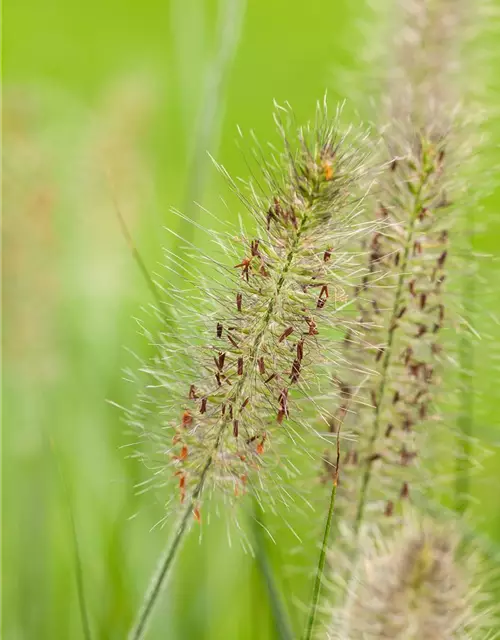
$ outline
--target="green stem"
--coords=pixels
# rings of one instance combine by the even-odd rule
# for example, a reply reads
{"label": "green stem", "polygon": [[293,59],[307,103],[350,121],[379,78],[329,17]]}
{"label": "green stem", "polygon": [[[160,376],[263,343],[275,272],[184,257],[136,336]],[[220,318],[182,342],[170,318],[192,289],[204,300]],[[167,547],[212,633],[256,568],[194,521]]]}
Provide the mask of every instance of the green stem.
{"label": "green stem", "polygon": [[289,619],[285,610],[282,604],[279,592],[266,548],[262,533],[263,521],[263,513],[257,500],[254,496],[253,530],[256,550],[256,559],[261,574],[264,579],[269,599],[272,617],[277,637],[281,640],[293,640],[293,636]]}
{"label": "green stem", "polygon": [[340,429],[337,432],[337,449],[336,466],[330,498],[329,508],[325,523],[323,539],[316,574],[306,630],[304,636],[304,640],[311,640],[314,629],[318,606],[320,597],[327,551],[329,544],[331,530],[334,512],[339,473],[340,453]]}
{"label": "green stem", "polygon": [[[151,581],[135,623],[128,636],[129,640],[139,640],[144,637],[156,603],[169,572],[172,567],[181,543],[189,528],[189,522],[192,517],[194,507],[197,499],[201,493],[205,479],[213,459],[213,454],[208,459],[203,470],[198,483],[192,495],[189,500],[183,515],[176,530],[173,538],[169,543],[162,557],[161,557],[156,570]],[[217,448],[222,432],[222,428],[219,432],[219,437],[216,443]]]}
{"label": "green stem", "polygon": [[394,338],[396,331],[396,319],[403,296],[404,285],[408,267],[410,252],[413,240],[413,235],[417,219],[421,208],[420,196],[425,180],[424,176],[414,197],[414,204],[400,268],[393,305],[388,327],[388,338],[383,360],[380,381],[376,397],[377,401],[374,410],[373,430],[368,445],[367,459],[366,466],[363,476],[357,508],[354,526],[354,532],[357,534],[361,525],[367,500],[375,447],[379,436],[384,394],[388,382],[394,342]]}

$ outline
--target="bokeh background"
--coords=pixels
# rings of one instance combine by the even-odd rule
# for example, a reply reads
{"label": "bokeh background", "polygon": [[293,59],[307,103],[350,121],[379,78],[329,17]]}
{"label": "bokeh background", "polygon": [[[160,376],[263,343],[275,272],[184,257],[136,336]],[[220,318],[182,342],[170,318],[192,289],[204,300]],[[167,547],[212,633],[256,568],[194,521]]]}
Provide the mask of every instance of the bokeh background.
{"label": "bokeh background", "polygon": [[[200,202],[221,220],[236,219],[240,209],[210,161],[207,150],[236,175],[249,176],[237,143],[237,124],[245,133],[254,128],[260,140],[276,139],[272,117],[273,100],[292,103],[299,123],[313,116],[316,101],[327,91],[331,104],[351,96],[345,112],[368,112],[373,77],[384,72],[370,58],[370,47],[379,48],[385,13],[392,4],[345,0],[151,0],[141,3],[130,0],[4,0],[3,15],[3,544],[3,637],[7,640],[81,638],[82,634],[76,585],[75,537],[78,545],[93,638],[124,638],[151,570],[167,536],[168,528],[153,527],[163,516],[161,503],[151,494],[137,494],[134,486],[144,479],[144,470],[127,454],[129,440],[117,410],[106,401],[131,404],[135,390],[123,379],[122,369],[135,365],[134,353],[146,358],[148,348],[133,319],[153,300],[120,227],[117,208],[151,272],[161,272],[162,247],[175,249],[178,241],[163,228],[168,226],[206,250],[204,235],[171,213],[173,206],[193,217],[201,214],[192,202]],[[150,637],[214,640],[275,637],[264,585],[254,561],[237,542],[228,548],[224,521],[203,528],[203,546],[195,533],[189,538]],[[493,294],[480,299],[479,331],[484,334],[476,353],[476,434],[494,449],[472,484],[478,527],[500,545],[500,453],[494,452],[499,439],[498,378],[493,357],[499,338],[500,298],[495,260],[486,259],[480,275]],[[493,114],[485,122],[477,179],[485,188],[478,203],[476,251],[499,258],[500,195],[494,173],[500,159],[500,122]],[[500,24],[488,19],[470,44],[480,63],[474,72],[483,85],[482,104],[494,114],[500,95],[499,62]],[[287,587],[300,601],[309,590],[302,571],[290,572]],[[277,548],[269,552],[275,560],[290,550]],[[292,543],[285,536],[277,547]]]}

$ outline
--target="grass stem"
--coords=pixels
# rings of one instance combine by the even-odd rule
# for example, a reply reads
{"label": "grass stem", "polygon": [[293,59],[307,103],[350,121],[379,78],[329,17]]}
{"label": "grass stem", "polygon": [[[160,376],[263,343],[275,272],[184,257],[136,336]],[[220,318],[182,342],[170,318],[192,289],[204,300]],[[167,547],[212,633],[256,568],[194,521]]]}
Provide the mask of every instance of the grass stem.
{"label": "grass stem", "polygon": [[304,640],[311,640],[314,629],[318,606],[321,592],[327,549],[329,545],[330,533],[332,525],[335,506],[335,502],[339,475],[340,453],[340,428],[337,432],[337,450],[335,472],[330,498],[329,508],[325,523],[324,533],[315,579],[306,630],[304,636]]}

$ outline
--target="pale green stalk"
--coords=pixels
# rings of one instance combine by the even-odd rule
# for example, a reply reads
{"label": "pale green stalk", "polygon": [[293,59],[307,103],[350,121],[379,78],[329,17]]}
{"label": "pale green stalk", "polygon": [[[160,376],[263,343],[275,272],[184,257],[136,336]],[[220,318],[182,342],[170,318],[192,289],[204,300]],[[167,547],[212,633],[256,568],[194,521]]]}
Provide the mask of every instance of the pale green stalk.
{"label": "pale green stalk", "polygon": [[330,498],[329,507],[325,523],[324,533],[314,582],[313,591],[304,640],[311,640],[314,630],[318,606],[320,598],[326,559],[327,551],[330,545],[330,535],[335,507],[335,502],[339,475],[340,453],[340,426],[337,432],[337,451],[335,471]]}

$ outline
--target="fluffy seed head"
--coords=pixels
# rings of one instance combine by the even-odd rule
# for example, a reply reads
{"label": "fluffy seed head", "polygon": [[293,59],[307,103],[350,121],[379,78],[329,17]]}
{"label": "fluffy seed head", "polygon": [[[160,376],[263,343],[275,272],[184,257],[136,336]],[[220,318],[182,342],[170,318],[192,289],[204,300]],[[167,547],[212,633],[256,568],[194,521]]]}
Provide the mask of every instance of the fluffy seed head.
{"label": "fluffy seed head", "polygon": [[[221,262],[195,254],[197,264],[202,262],[215,273],[209,283],[193,264],[193,254],[182,251],[179,256],[170,256],[168,267],[193,283],[193,290],[166,290],[170,311],[177,321],[165,323],[160,342],[155,339],[158,355],[143,370],[151,378],[140,403],[128,415],[130,423],[137,428],[142,439],[151,441],[153,454],[147,458],[159,483],[176,478],[180,503],[198,504],[202,491],[216,489],[227,497],[243,494],[250,488],[267,493],[271,479],[285,501],[287,482],[298,472],[279,445],[284,438],[303,448],[308,425],[303,410],[305,400],[312,403],[319,367],[332,359],[336,349],[327,342],[333,328],[343,323],[336,311],[347,302],[346,291],[356,280],[361,268],[346,247],[353,235],[363,233],[365,225],[357,222],[365,163],[363,139],[340,133],[336,118],[332,121],[322,109],[314,126],[299,131],[295,140],[290,140],[280,119],[276,118],[284,147],[283,152],[261,166],[260,187],[251,186],[242,192],[221,168],[254,220],[254,230],[220,234],[205,230],[224,254]],[[266,469],[274,471],[264,479]]]}
{"label": "fluffy seed head", "polygon": [[441,640],[445,638],[484,638],[492,628],[478,584],[473,561],[459,553],[459,536],[449,527],[441,527],[430,521],[420,524],[410,523],[394,537],[379,540],[374,544],[365,547],[350,587],[350,593],[344,609],[340,616],[341,622],[334,616],[329,634],[329,638],[343,638],[351,640],[409,640],[425,638],[431,640]]}

